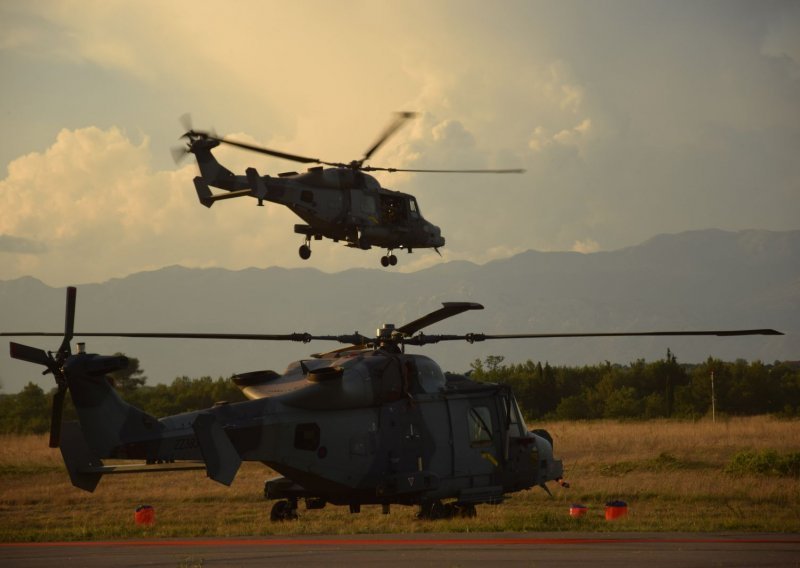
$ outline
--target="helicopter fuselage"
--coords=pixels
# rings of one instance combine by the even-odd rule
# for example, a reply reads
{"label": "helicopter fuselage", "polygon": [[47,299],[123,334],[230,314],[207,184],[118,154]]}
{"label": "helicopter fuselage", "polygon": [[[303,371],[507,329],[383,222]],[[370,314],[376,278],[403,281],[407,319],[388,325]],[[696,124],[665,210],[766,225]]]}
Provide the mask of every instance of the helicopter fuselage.
{"label": "helicopter fuselage", "polygon": [[347,242],[349,246],[367,249],[373,247],[392,249],[405,249],[441,247],[445,242],[440,229],[423,218],[415,198],[411,195],[383,188],[374,177],[356,170],[316,167],[305,173],[285,175],[276,179],[268,177],[263,178],[266,189],[265,200],[285,205],[306,222],[306,226],[300,225],[295,227],[296,232],[315,238],[321,237]]}

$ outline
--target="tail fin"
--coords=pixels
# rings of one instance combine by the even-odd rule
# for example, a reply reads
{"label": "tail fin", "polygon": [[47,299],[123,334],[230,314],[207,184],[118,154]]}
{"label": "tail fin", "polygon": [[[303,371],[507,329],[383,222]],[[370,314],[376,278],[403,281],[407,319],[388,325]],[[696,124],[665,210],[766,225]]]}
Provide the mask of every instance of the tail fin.
{"label": "tail fin", "polygon": [[79,424],[75,422],[67,422],[62,426],[60,444],[61,453],[73,485],[88,492],[93,492],[102,477],[102,473],[95,471],[103,466],[102,462],[93,453],[88,446]]}
{"label": "tail fin", "polygon": [[112,473],[204,468],[211,479],[230,486],[242,462],[240,456],[213,413],[203,412],[195,413],[192,426],[202,462],[169,464],[161,468],[150,466],[105,466],[101,460],[108,457],[156,459],[156,454],[150,454],[148,448],[157,452],[160,438],[167,429],[164,423],[121,399],[106,377],[106,373],[127,366],[127,358],[118,356],[110,357],[81,353],[68,358],[64,368],[70,394],[77,412],[80,424],[65,424],[61,450],[73,484],[82,489],[93,491],[103,474]]}
{"label": "tail fin", "polygon": [[248,187],[246,179],[242,176],[237,176],[232,172],[220,164],[212,154],[211,149],[219,145],[219,141],[206,139],[197,139],[192,141],[189,149],[196,157],[201,174],[205,181],[210,185],[222,189],[231,190],[244,189]]}
{"label": "tail fin", "polygon": [[198,176],[193,179],[194,183],[199,200],[201,204],[208,208],[212,206],[214,201],[212,193],[208,185],[203,178]]}
{"label": "tail fin", "polygon": [[157,419],[122,400],[110,383],[105,374],[127,367],[128,361],[125,356],[101,356],[81,352],[68,358],[63,366],[64,377],[80,422],[70,422],[63,424],[60,445],[61,452],[73,485],[90,492],[95,489],[103,474],[114,469],[104,466],[101,458],[114,457],[114,450],[125,444],[136,443],[155,438],[164,427]]}
{"label": "tail fin", "polygon": [[[67,289],[67,303],[64,338],[56,355],[37,348],[11,342],[10,353],[13,358],[45,366],[55,378],[58,390],[54,398],[51,425],[51,448],[59,445],[73,485],[90,492],[94,490],[105,473],[130,473],[195,469],[205,469],[210,478],[227,485],[232,482],[241,462],[240,455],[213,411],[195,413],[189,430],[183,422],[193,417],[184,413],[177,434],[185,443],[180,463],[175,461],[171,454],[164,456],[162,447],[167,424],[122,400],[112,386],[107,374],[126,368],[129,362],[125,356],[104,356],[85,353],[82,347],[73,356],[69,343],[73,335],[76,291],[73,287]],[[65,423],[61,437],[62,403],[68,391],[71,397],[80,422]],[[147,460],[145,465],[104,465],[101,460],[107,457]],[[32,335],[53,335],[48,333]]]}
{"label": "tail fin", "polygon": [[81,353],[68,358],[64,369],[70,392],[88,448],[97,458],[110,457],[113,449],[124,444],[152,438],[165,428],[156,418],[122,400],[106,378],[105,374],[128,365],[125,357],[110,357]]}

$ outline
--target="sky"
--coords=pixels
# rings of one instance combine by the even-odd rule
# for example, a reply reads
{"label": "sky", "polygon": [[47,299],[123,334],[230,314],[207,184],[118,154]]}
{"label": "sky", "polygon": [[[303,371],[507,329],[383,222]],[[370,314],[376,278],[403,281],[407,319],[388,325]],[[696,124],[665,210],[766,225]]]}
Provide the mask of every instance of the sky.
{"label": "sky", "polygon": [[[4,134],[0,138],[0,281],[31,275],[52,286],[97,282],[172,265],[227,268],[312,266],[327,272],[379,265],[380,251],[359,252],[328,241],[315,242],[312,259],[303,262],[296,253],[303,239],[292,230],[298,218],[277,204],[260,208],[250,199],[226,201],[208,209],[199,205],[191,179],[198,173],[192,158],[175,165],[169,152],[183,132],[178,118],[189,111],[195,127],[288,152],[344,162],[360,157],[397,110],[421,113],[373,156],[370,165],[403,168],[526,168],[522,175],[385,174],[376,176],[384,186],[416,195],[424,217],[440,227],[447,241],[440,257],[428,250],[400,256],[397,270],[413,271],[455,259],[482,263],[527,250],[595,252],[636,245],[657,234],[707,228],[793,230],[800,227],[800,3],[760,1],[496,1],[241,1],[0,1],[0,106]],[[239,174],[252,165],[265,175],[295,170],[303,165],[222,147],[217,158]]]}

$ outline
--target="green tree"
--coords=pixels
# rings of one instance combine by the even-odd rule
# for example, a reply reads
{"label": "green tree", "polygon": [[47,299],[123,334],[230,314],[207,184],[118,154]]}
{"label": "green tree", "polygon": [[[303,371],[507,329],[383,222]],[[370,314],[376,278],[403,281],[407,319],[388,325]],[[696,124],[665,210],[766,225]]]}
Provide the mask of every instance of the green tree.
{"label": "green tree", "polygon": [[560,400],[555,412],[555,418],[563,420],[576,420],[589,418],[587,410],[588,406],[583,396],[584,395],[571,395]]}
{"label": "green tree", "polygon": [[612,392],[606,400],[604,408],[604,417],[617,419],[638,417],[641,412],[641,406],[640,401],[636,396],[636,392],[634,388],[630,387],[622,387]]}
{"label": "green tree", "polygon": [[35,433],[43,433],[49,430],[49,419],[51,403],[42,388],[30,381],[16,397],[11,409],[11,414],[9,423],[10,431],[18,433],[30,432]]}
{"label": "green tree", "polygon": [[501,355],[490,355],[485,358],[487,368],[489,373],[493,373],[497,371],[503,362],[505,357]]}

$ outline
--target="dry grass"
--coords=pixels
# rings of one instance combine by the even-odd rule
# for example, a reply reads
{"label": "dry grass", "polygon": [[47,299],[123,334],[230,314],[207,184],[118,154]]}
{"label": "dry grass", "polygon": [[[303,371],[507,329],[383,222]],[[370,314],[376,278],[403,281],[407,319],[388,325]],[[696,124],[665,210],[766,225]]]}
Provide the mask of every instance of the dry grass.
{"label": "dry grass", "polygon": [[[299,523],[269,523],[270,504],[262,499],[263,481],[273,474],[260,464],[245,463],[232,487],[226,488],[207,479],[202,471],[105,477],[94,494],[71,487],[57,450],[48,449],[45,436],[7,436],[0,438],[0,541],[123,538],[209,535],[330,534],[560,530],[666,530],[699,531],[740,530],[800,532],[800,480],[762,476],[733,477],[722,470],[737,451],[771,449],[784,453],[800,451],[800,423],[761,417],[711,422],[652,421],[637,423],[601,422],[561,422],[544,425],[555,438],[556,454],[564,459],[567,479],[573,484],[569,491],[553,487],[553,499],[539,489],[517,493],[500,506],[478,506],[478,518],[427,522],[415,520],[415,508],[394,506],[390,515],[381,515],[379,507],[364,507],[360,515],[350,515],[346,508],[330,507],[320,511],[302,511]],[[603,503],[618,499],[628,502],[629,516],[609,523],[603,519]],[[135,507],[147,503],[156,509],[156,524],[147,529],[132,522]],[[579,502],[589,506],[589,514],[580,520],[568,516],[569,504]]]}
{"label": "dry grass", "polygon": [[705,420],[695,422],[685,421],[652,420],[640,422],[598,421],[588,422],[556,422],[545,426],[553,435],[557,453],[561,453],[562,446],[566,464],[575,461],[587,461],[596,462],[645,459],[653,456],[654,450],[682,456],[686,458],[718,463],[726,462],[737,451],[745,449],[772,449],[783,452],[800,450],[800,422],[776,419],[768,416],[719,420],[715,423]]}

